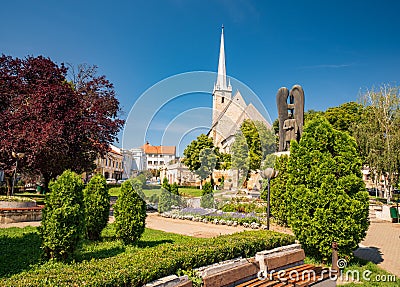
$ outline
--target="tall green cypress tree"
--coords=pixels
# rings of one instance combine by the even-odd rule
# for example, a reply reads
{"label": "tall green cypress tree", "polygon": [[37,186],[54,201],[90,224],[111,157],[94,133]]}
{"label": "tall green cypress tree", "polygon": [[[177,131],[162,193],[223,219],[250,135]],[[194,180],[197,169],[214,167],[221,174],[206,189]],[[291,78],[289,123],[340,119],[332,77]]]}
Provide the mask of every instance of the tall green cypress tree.
{"label": "tall green cypress tree", "polygon": [[288,179],[286,188],[291,197],[288,213],[290,226],[298,239],[302,244],[308,254],[324,259],[331,257],[331,245],[334,241],[338,243],[340,256],[350,256],[364,237],[369,225],[368,215],[369,203],[361,173],[362,163],[358,153],[355,140],[346,133],[334,129],[325,118],[316,118],[308,123],[304,130],[302,137],[299,143],[292,141],[289,160],[287,165]]}

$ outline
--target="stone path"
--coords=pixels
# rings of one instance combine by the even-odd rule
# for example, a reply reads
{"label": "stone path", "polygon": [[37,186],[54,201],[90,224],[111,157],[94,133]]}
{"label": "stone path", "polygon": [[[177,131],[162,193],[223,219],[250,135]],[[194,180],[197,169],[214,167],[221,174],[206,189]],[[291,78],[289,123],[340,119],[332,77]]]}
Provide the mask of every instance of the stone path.
{"label": "stone path", "polygon": [[360,247],[354,253],[357,257],[368,260],[379,265],[382,268],[395,275],[400,279],[400,224],[384,221],[377,219],[373,216],[371,216],[371,223],[366,236],[365,240],[361,242]]}

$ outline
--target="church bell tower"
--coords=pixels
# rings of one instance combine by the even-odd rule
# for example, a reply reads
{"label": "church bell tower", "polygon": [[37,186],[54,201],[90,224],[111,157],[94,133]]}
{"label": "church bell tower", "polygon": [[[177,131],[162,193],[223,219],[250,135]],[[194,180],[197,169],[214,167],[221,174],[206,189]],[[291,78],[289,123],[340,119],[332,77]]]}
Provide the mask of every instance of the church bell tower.
{"label": "church bell tower", "polygon": [[217,81],[214,85],[213,94],[213,105],[212,128],[213,126],[211,135],[213,139],[214,145],[219,142],[219,136],[216,129],[217,123],[229,104],[232,99],[232,88],[229,81],[227,81],[225,60],[224,37],[224,27],[222,26],[221,38],[220,43],[220,49],[218,67]]}

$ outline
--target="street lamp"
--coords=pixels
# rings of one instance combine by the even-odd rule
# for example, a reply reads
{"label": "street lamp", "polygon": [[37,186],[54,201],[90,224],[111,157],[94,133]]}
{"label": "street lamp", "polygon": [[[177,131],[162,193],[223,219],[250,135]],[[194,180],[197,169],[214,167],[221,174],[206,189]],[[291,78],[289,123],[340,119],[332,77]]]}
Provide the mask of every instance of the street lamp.
{"label": "street lamp", "polygon": [[270,228],[270,181],[271,179],[276,177],[277,176],[279,171],[275,170],[272,168],[268,168],[260,172],[261,176],[261,177],[265,179],[267,179],[268,184],[267,187],[268,191],[267,189],[267,230],[271,229]]}
{"label": "street lamp", "polygon": [[18,160],[23,158],[25,155],[25,153],[18,153],[12,152],[12,155],[15,159],[16,157],[16,164],[13,178],[12,185],[11,195],[13,196],[14,194],[14,187],[16,178],[17,168]]}

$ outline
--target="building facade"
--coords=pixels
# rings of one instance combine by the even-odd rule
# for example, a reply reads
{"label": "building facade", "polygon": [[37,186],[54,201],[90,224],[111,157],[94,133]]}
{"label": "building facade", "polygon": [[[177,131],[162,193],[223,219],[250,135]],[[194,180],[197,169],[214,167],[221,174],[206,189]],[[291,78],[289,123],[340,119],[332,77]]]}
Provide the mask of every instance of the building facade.
{"label": "building facade", "polygon": [[96,166],[95,173],[103,175],[106,179],[113,179],[117,180],[122,179],[123,171],[123,156],[119,148],[111,145],[106,155],[102,158],[99,157],[95,162]]}
{"label": "building facade", "polygon": [[167,164],[163,167],[160,173],[160,178],[161,182],[166,178],[168,179],[169,184],[175,183],[179,185],[186,186],[196,186],[200,184],[200,181],[198,177],[194,173],[189,170],[187,166],[183,164],[180,160],[176,160],[178,161],[174,163]]}
{"label": "building facade", "polygon": [[132,177],[136,176],[139,172],[146,170],[146,157],[144,152],[142,148],[132,148],[134,149],[126,150],[121,150],[123,157],[123,179],[131,178]]}
{"label": "building facade", "polygon": [[160,170],[166,164],[173,162],[175,162],[176,158],[176,147],[174,146],[153,146],[146,142],[146,144],[142,146],[142,148],[146,157],[146,162],[147,170]]}

